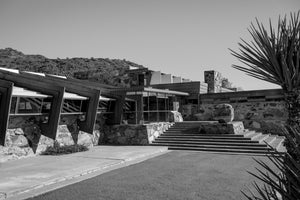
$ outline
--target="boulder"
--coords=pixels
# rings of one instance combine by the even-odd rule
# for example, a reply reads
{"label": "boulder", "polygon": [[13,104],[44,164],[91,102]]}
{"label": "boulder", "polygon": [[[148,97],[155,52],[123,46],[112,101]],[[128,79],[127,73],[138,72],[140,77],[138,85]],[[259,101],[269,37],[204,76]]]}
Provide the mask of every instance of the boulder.
{"label": "boulder", "polygon": [[94,146],[94,144],[93,135],[85,132],[84,131],[80,131],[78,135],[78,139],[77,144],[82,145],[83,145],[89,148],[93,146]]}
{"label": "boulder", "polygon": [[56,141],[62,146],[66,146],[75,144],[75,143],[71,134],[68,129],[66,125],[59,125],[57,130]]}
{"label": "boulder", "polygon": [[234,111],[233,107],[229,104],[220,104],[216,106],[213,112],[213,120],[218,121],[227,122],[225,123],[233,121],[234,117]]}

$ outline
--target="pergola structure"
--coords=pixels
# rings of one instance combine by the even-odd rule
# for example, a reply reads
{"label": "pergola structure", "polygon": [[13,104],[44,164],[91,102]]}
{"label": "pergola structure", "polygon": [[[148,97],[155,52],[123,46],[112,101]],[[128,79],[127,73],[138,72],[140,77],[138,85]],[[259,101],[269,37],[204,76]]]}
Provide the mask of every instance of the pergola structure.
{"label": "pergola structure", "polygon": [[[60,117],[63,114],[76,114],[82,116],[81,120],[77,120],[79,130],[92,134],[94,127],[96,118],[99,111],[99,101],[108,101],[113,100],[117,102],[123,102],[125,98],[125,94],[114,95],[101,85],[98,87],[94,84],[87,84],[87,82],[82,82],[64,77],[47,75],[38,73],[23,72],[16,70],[1,68],[0,71],[0,98],[1,96],[0,103],[0,144],[4,146],[6,130],[8,126],[9,116],[16,115],[45,115],[47,120],[39,124],[42,134],[50,138],[55,139]],[[74,104],[72,108],[71,102],[76,102],[74,101],[80,102],[80,106],[79,110],[76,110]],[[115,106],[113,112],[119,112],[118,116],[122,114],[120,109],[121,105]],[[110,120],[111,123],[120,123],[119,116]],[[106,96],[100,96],[101,91]]]}
{"label": "pergola structure", "polygon": [[61,116],[72,115],[78,116],[76,122],[79,130],[93,134],[95,124],[98,114],[106,115],[105,124],[119,124],[124,123],[137,124],[161,121],[169,121],[169,113],[178,108],[182,101],[182,97],[189,96],[189,93],[165,89],[159,89],[146,86],[140,86],[128,88],[119,88],[90,81],[64,77],[65,76],[50,75],[41,73],[21,71],[12,69],[0,68],[0,145],[4,145],[6,132],[10,117],[35,116],[41,116],[43,120],[39,120],[39,126],[41,130],[41,134],[53,139],[55,139]]}

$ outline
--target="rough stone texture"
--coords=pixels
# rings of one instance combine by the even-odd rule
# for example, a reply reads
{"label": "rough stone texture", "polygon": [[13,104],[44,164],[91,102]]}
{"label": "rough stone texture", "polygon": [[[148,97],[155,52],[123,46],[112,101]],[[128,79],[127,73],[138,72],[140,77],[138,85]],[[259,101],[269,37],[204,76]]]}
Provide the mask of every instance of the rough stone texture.
{"label": "rough stone texture", "polygon": [[170,121],[173,122],[182,122],[183,120],[183,118],[180,112],[176,111],[172,111],[168,114],[170,114]]}
{"label": "rough stone texture", "polygon": [[[280,135],[282,134],[280,129],[284,124],[288,117],[288,113],[284,101],[270,101],[266,102],[262,101],[263,102],[248,102],[230,103],[234,110],[234,121],[243,121],[245,128],[259,131],[264,133],[268,133]],[[191,115],[193,116],[188,116],[183,120],[188,120],[189,118],[196,119],[200,121],[206,121],[213,120],[213,111],[216,104],[210,103],[202,103],[199,108],[196,114]]]}
{"label": "rough stone texture", "polygon": [[209,84],[208,85],[208,93],[214,93],[221,92],[222,80],[222,76],[219,72],[215,71],[211,70],[213,71],[205,71],[204,74],[205,83]]}
{"label": "rough stone texture", "polygon": [[183,119],[184,119],[188,121],[195,121],[198,119],[193,115],[197,114],[197,110],[198,106],[197,104],[185,104],[187,105],[182,105],[182,114],[181,112]]}
{"label": "rough stone texture", "polygon": [[148,142],[149,144],[153,142],[156,138],[162,134],[167,130],[168,130],[169,127],[173,125],[173,123],[165,122],[161,122],[157,123],[154,123],[146,124],[146,126],[148,137]]}
{"label": "rough stone texture", "polygon": [[54,142],[54,140],[43,135],[41,135],[40,138],[36,151],[36,154],[40,154],[47,149],[48,146],[53,146]]}
{"label": "rough stone texture", "polygon": [[[39,154],[44,151],[45,151],[48,146],[53,146],[54,140],[42,135],[38,124],[42,120],[42,116],[16,116],[10,118],[8,129],[6,134],[5,145],[4,147],[0,147],[0,162],[8,161],[9,160],[13,160],[36,155],[33,153]],[[103,138],[103,131],[105,128],[104,123],[104,119],[102,115],[98,115],[94,129],[93,134],[89,134],[79,130],[77,123],[78,116],[74,115],[69,115],[65,116],[62,116],[57,131],[56,141],[61,145],[71,145],[75,143],[81,144],[91,148],[94,145],[98,145],[99,141]]]}
{"label": "rough stone texture", "polygon": [[104,144],[127,145],[140,145],[146,142],[143,141],[148,139],[147,138],[147,132],[145,126],[141,125],[133,125],[125,124],[123,125],[114,125],[106,128],[105,132],[104,133],[104,137],[101,143]]}
{"label": "rough stone texture", "polygon": [[204,134],[238,134],[243,132],[244,131],[244,127],[243,122],[236,122],[220,123],[216,122],[216,123],[205,124],[201,124],[199,128],[199,133]]}
{"label": "rough stone texture", "polygon": [[142,125],[128,125],[130,124],[114,125],[106,128],[106,129],[104,133],[104,137],[102,141],[100,142],[103,144],[124,145],[145,145],[149,144],[157,137],[170,127],[172,123],[166,122],[161,122],[157,123],[153,123]]}
{"label": "rough stone texture", "polygon": [[58,128],[56,137],[55,141],[59,143],[60,146],[66,146],[75,144],[74,140],[73,139],[72,134],[75,134],[71,132],[70,132],[67,126],[68,125],[59,125]]}
{"label": "rough stone texture", "polygon": [[100,136],[100,132],[99,130],[95,130],[94,129],[93,134],[90,134],[83,131],[80,131],[78,135],[78,139],[77,144],[83,145],[89,148],[95,145],[98,145],[98,143]]}
{"label": "rough stone texture", "polygon": [[14,160],[27,157],[34,156],[36,156],[30,147],[26,147],[20,148],[22,147],[14,146],[7,147],[0,146],[0,163],[12,160]]}
{"label": "rough stone texture", "polygon": [[233,107],[229,104],[219,104],[215,106],[213,112],[213,120],[219,121],[220,120],[224,120],[226,122],[231,122],[234,118],[234,111]]}

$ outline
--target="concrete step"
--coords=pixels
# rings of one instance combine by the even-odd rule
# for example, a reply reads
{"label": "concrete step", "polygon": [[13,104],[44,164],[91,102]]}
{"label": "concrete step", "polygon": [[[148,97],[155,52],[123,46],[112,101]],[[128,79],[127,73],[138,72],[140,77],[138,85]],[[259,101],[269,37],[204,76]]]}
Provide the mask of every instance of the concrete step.
{"label": "concrete step", "polygon": [[162,135],[166,135],[170,136],[172,135],[177,136],[181,135],[182,136],[198,136],[213,137],[231,137],[244,138],[244,136],[243,135],[231,134],[210,134],[194,133],[186,133],[170,132],[166,132]]}
{"label": "concrete step", "polygon": [[157,144],[165,143],[172,144],[179,144],[196,145],[214,145],[231,146],[237,146],[242,147],[246,146],[259,147],[266,147],[266,145],[265,144],[253,143],[245,142],[243,143],[235,142],[213,141],[190,141],[184,140],[186,141],[167,140],[156,140],[152,143]]}
{"label": "concrete step", "polygon": [[260,143],[264,143],[262,142],[265,141],[269,136],[269,134],[262,134],[251,138],[252,140],[257,141]]}
{"label": "concrete step", "polygon": [[245,143],[258,144],[258,141],[246,140],[237,140],[233,139],[229,140],[220,139],[208,138],[189,138],[190,137],[185,138],[181,138],[165,137],[161,137],[161,136],[155,139],[157,140],[154,141],[172,141],[189,142],[208,142],[227,143]]}
{"label": "concrete step", "polygon": [[280,152],[282,152],[286,151],[286,147],[285,149],[284,144],[285,137],[283,136],[277,136],[275,140],[270,144],[273,148]]}
{"label": "concrete step", "polygon": [[255,131],[250,131],[245,129],[242,133],[235,134],[238,135],[242,135],[240,136],[244,137],[250,136],[255,133]]}
{"label": "concrete step", "polygon": [[[275,152],[263,149],[264,150],[254,149],[247,149],[241,148],[237,149],[231,148],[218,148],[200,147],[182,146],[168,146],[168,149],[171,150],[181,150],[198,151],[206,151],[213,152],[230,153],[240,153],[245,154],[243,153],[250,154],[268,154],[275,153]],[[167,145],[154,144],[154,146],[165,146]]]}
{"label": "concrete step", "polygon": [[246,132],[242,135],[244,135],[244,137],[250,138],[261,135],[263,133],[259,133],[254,131],[250,131]]}
{"label": "concrete step", "polygon": [[232,140],[251,140],[251,138],[247,138],[238,136],[230,135],[215,135],[197,134],[165,134],[161,135],[157,138],[183,138],[200,139],[215,139]]}
{"label": "concrete step", "polygon": [[170,147],[167,149],[172,150],[181,150],[198,151],[207,151],[211,152],[228,153],[246,154],[271,154],[274,152],[270,151],[260,150],[256,150],[232,149],[227,149],[217,148],[213,149],[209,148],[204,148],[186,147]]}
{"label": "concrete step", "polygon": [[268,135],[270,136],[263,141],[262,142],[262,143],[269,144],[269,145],[276,140],[276,136],[274,135]]}
{"label": "concrete step", "polygon": [[183,144],[165,143],[152,143],[152,145],[160,146],[177,147],[185,147],[202,148],[219,149],[233,149],[250,150],[263,150],[267,151],[271,149],[270,148],[266,146],[242,146],[244,147],[238,146],[220,145],[211,145],[207,144],[203,145],[191,144]]}
{"label": "concrete step", "polygon": [[[283,139],[264,134],[246,129],[242,133],[238,134],[203,134],[199,133],[199,127],[205,123],[202,122],[179,122],[174,124],[154,141],[153,141],[152,145],[161,146],[167,146],[171,149],[184,150],[209,151],[223,152],[246,153],[263,154],[267,154],[272,153],[271,148],[266,145],[265,141],[273,147],[277,149],[282,148]],[[215,122],[205,122],[208,123],[217,123]]]}

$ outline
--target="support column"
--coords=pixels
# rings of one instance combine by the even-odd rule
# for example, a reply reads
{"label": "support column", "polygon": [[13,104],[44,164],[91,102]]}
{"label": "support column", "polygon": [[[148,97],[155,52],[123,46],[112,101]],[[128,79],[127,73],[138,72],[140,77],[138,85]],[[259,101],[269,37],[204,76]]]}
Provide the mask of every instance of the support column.
{"label": "support column", "polygon": [[5,141],[6,133],[8,125],[9,119],[9,114],[11,105],[12,91],[13,87],[13,83],[8,81],[0,80],[0,145],[4,146],[5,145]]}

